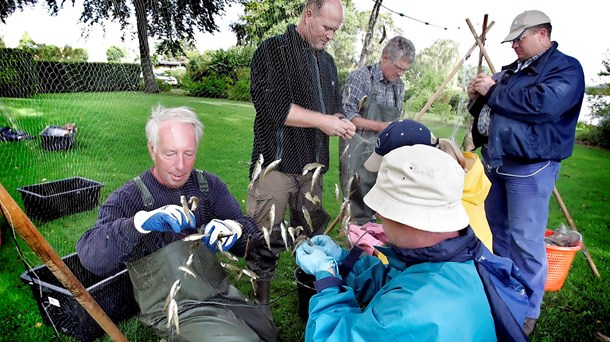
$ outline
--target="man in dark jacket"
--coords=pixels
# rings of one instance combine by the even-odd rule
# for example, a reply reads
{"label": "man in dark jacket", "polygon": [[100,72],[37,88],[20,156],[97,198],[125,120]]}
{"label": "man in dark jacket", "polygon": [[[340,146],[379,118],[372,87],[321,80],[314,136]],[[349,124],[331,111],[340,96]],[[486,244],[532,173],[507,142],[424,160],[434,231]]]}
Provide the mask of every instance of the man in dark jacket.
{"label": "man in dark jacket", "polygon": [[[251,93],[256,112],[250,171],[251,185],[248,192],[247,211],[254,219],[260,229],[271,234],[269,247],[258,259],[249,263],[249,268],[261,276],[257,288],[257,301],[262,304],[269,304],[269,282],[273,275],[279,253],[285,246],[282,240],[281,228],[286,210],[290,211],[290,227],[302,226],[307,234],[316,234],[324,230],[330,217],[322,207],[322,176],[329,168],[329,136],[337,136],[349,140],[355,132],[355,127],[348,119],[342,119],[342,105],[338,75],[332,56],[323,50],[328,42],[333,39],[343,20],[343,8],[340,0],[307,0],[298,26],[289,25],[286,33],[272,37],[262,42],[255,52],[251,65]],[[314,168],[306,174],[303,169],[307,165]]]}
{"label": "man in dark jacket", "polygon": [[492,186],[485,202],[486,213],[494,238],[493,251],[499,255],[512,259],[523,273],[533,291],[524,328],[527,334],[531,334],[540,312],[547,272],[547,264],[544,240],[544,233],[547,225],[549,201],[560,169],[560,162],[571,155],[575,139],[575,129],[584,95],[584,75],[580,63],[574,58],[561,53],[556,42],[551,41],[551,21],[544,13],[535,10],[522,12],[513,21],[509,33],[503,42],[510,42],[518,58],[515,62],[502,68],[501,72],[491,77],[481,73],[468,84],[468,93],[471,100],[470,111],[475,117],[472,134],[476,146],[482,146],[482,156]]}
{"label": "man in dark jacket", "polygon": [[[213,253],[230,251],[240,256],[253,251],[263,240],[252,219],[243,215],[239,204],[217,176],[194,169],[198,146],[203,133],[203,126],[194,112],[184,107],[166,109],[160,106],[154,109],[146,127],[146,134],[153,167],[114,191],[100,208],[98,219],[94,226],[83,234],[76,247],[81,262],[85,268],[99,276],[107,276],[127,267],[134,289],[134,295],[140,309],[140,319],[162,338],[175,334],[176,339],[204,341],[217,341],[219,337],[243,341],[276,341],[277,331],[268,309],[250,305],[242,294],[230,284],[223,268]],[[183,207],[181,196],[185,200],[196,196],[200,201],[198,206]]]}

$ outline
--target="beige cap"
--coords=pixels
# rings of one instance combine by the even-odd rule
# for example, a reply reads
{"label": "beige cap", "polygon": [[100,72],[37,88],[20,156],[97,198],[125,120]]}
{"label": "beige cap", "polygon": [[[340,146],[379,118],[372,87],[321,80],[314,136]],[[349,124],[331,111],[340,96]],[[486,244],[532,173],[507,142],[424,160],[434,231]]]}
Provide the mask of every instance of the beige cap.
{"label": "beige cap", "polygon": [[458,231],[468,226],[469,219],[461,200],[464,183],[464,171],[454,159],[446,153],[434,147],[423,145],[415,145],[396,148],[383,156],[375,185],[364,198],[364,202],[372,209],[387,218],[420,230],[431,232],[447,232]]}
{"label": "beige cap", "polygon": [[502,43],[509,42],[517,38],[528,28],[542,24],[551,23],[550,19],[547,15],[540,11],[536,10],[529,10],[531,11],[526,11],[516,16],[512,23],[510,27],[510,32],[502,42]]}

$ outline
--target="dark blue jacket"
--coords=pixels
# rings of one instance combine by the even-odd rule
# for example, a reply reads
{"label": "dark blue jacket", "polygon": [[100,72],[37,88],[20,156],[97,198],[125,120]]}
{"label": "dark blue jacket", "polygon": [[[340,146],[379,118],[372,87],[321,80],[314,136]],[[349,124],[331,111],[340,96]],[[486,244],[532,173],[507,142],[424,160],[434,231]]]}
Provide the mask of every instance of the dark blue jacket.
{"label": "dark blue jacket", "polygon": [[[489,160],[485,161],[492,167],[513,163],[529,163],[549,160],[560,161],[571,156],[575,140],[575,129],[583,100],[585,87],[584,74],[581,65],[575,58],[568,56],[557,50],[557,43],[553,42],[551,48],[528,66],[517,72],[517,62],[503,67],[501,77],[485,97],[477,98],[478,105],[472,106],[471,112],[478,110],[486,103],[491,109],[492,116],[488,141]],[[477,134],[476,125],[472,135]],[[474,112],[475,117],[478,117],[478,112]]]}

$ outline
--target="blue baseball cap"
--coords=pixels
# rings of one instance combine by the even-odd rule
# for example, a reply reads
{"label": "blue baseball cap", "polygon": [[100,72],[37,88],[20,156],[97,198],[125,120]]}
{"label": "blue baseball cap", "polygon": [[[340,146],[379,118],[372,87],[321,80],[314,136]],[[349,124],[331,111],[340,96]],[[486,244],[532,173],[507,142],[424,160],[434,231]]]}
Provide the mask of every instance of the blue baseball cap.
{"label": "blue baseball cap", "polygon": [[426,126],[417,121],[407,119],[403,119],[392,123],[379,133],[376,144],[375,150],[369,157],[364,164],[365,168],[372,172],[378,172],[384,155],[397,148],[405,146],[410,146],[420,144],[430,146],[436,146],[438,141],[437,139]]}

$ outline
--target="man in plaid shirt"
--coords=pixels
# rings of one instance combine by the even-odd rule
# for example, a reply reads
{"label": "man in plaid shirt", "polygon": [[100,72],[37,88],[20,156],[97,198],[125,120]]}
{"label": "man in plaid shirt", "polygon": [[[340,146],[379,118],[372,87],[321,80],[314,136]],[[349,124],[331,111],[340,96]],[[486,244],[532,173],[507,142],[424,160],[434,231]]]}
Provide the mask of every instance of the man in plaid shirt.
{"label": "man in plaid shirt", "polygon": [[[400,118],[403,109],[404,87],[401,77],[409,69],[415,58],[415,49],[412,41],[400,36],[390,39],[384,48],[379,62],[353,71],[348,77],[343,91],[344,109],[345,117],[351,121],[357,128],[356,135],[349,141],[340,140],[340,179],[343,192],[351,201],[352,219],[356,224],[361,225],[375,221],[374,212],[364,204],[362,199],[375,183],[376,173],[369,172],[363,167],[364,162],[373,151],[378,133],[394,121]],[[359,176],[350,182],[350,180],[355,174]]]}

